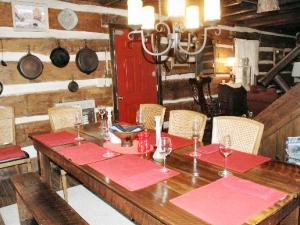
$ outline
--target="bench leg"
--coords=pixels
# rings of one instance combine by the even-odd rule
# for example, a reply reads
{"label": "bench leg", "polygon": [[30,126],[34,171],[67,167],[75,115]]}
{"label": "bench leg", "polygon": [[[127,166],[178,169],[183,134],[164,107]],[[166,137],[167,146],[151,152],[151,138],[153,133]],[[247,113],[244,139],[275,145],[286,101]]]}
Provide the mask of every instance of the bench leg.
{"label": "bench leg", "polygon": [[21,198],[17,192],[16,197],[16,199],[18,208],[20,223],[22,225],[34,224],[34,220],[35,221],[32,214],[29,211]]}
{"label": "bench leg", "polygon": [[66,173],[65,171],[61,169],[60,171],[61,175],[61,180],[63,191],[65,201],[68,202],[68,197],[67,184],[67,180]]}

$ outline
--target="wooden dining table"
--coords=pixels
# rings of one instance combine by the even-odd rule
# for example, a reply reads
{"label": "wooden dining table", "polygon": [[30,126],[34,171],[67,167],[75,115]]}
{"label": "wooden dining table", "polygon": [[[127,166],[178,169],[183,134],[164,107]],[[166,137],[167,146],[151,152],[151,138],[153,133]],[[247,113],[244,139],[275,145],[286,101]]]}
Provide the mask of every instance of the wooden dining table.
{"label": "wooden dining table", "polygon": [[[42,180],[51,186],[51,174],[52,172],[50,162],[54,163],[63,169],[69,174],[75,178],[87,188],[98,196],[103,199],[130,219],[138,224],[153,225],[159,224],[178,225],[186,225],[209,224],[204,221],[171,203],[169,200],[211,183],[219,179],[218,172],[223,168],[196,159],[183,154],[192,150],[192,146],[185,147],[173,152],[167,159],[166,163],[169,168],[181,174],[142,189],[135,191],[130,191],[90,167],[86,165],[79,166],[67,159],[57,152],[57,150],[67,147],[76,145],[77,143],[68,144],[63,146],[49,147],[32,135],[31,136],[35,148],[38,152],[39,171]],[[233,172],[234,176],[251,181],[287,193],[287,197],[277,202],[273,206],[266,209],[249,219],[243,224],[282,224],[299,225],[300,183],[300,167],[282,162],[271,160],[244,173]],[[103,142],[100,136],[98,124],[84,125],[80,130],[81,135],[86,139],[81,143],[88,142],[92,142],[102,146]],[[146,159],[152,160],[152,155],[149,154],[140,156]],[[73,128],[68,128],[68,132],[77,133]]]}

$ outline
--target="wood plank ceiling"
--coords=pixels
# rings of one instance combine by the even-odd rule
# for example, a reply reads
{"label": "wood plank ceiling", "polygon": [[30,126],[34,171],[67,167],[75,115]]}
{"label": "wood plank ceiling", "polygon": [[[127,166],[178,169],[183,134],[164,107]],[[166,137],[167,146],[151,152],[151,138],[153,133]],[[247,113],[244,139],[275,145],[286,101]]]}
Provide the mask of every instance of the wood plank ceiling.
{"label": "wood plank ceiling", "polygon": [[[263,13],[257,13],[257,0],[222,0],[222,19],[221,24],[230,25],[234,25],[254,28],[262,30],[271,31],[282,33],[295,35],[298,32],[300,32],[300,0],[279,0],[280,10],[276,11],[272,11]],[[101,5],[119,8],[127,8],[127,0],[89,0],[91,1],[100,3]],[[159,0],[143,0],[144,5],[152,5],[157,6]],[[163,12],[165,11],[166,0],[162,0]],[[188,2],[194,3],[200,1],[190,0]]]}

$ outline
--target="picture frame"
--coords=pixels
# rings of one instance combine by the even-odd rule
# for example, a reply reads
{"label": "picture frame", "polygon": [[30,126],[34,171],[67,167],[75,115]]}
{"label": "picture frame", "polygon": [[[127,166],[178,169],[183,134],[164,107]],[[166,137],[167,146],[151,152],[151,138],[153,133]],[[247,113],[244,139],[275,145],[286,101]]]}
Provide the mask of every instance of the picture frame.
{"label": "picture frame", "polygon": [[12,1],[11,6],[12,4],[12,13],[14,30],[17,31],[46,31],[49,29],[48,12],[48,7],[46,4],[42,3],[33,2],[21,1]]}

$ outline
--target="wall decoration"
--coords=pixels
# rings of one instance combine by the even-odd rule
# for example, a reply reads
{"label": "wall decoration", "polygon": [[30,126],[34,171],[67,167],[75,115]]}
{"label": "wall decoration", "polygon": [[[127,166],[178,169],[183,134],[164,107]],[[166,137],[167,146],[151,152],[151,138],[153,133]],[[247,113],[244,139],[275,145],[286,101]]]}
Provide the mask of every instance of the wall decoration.
{"label": "wall decoration", "polygon": [[78,22],[78,18],[76,14],[73,10],[69,9],[65,9],[61,11],[58,16],[58,20],[60,24],[63,28],[67,30],[71,30],[76,26]]}
{"label": "wall decoration", "polygon": [[14,29],[17,31],[46,31],[49,29],[48,18],[48,8],[46,4],[42,4],[33,2],[19,1],[13,1],[12,4],[12,10]]}
{"label": "wall decoration", "polygon": [[215,60],[214,64],[215,74],[230,74],[232,70],[232,68],[228,63],[228,58],[234,57],[234,52],[233,47],[218,45],[220,44],[215,44],[214,47],[214,56]]}

